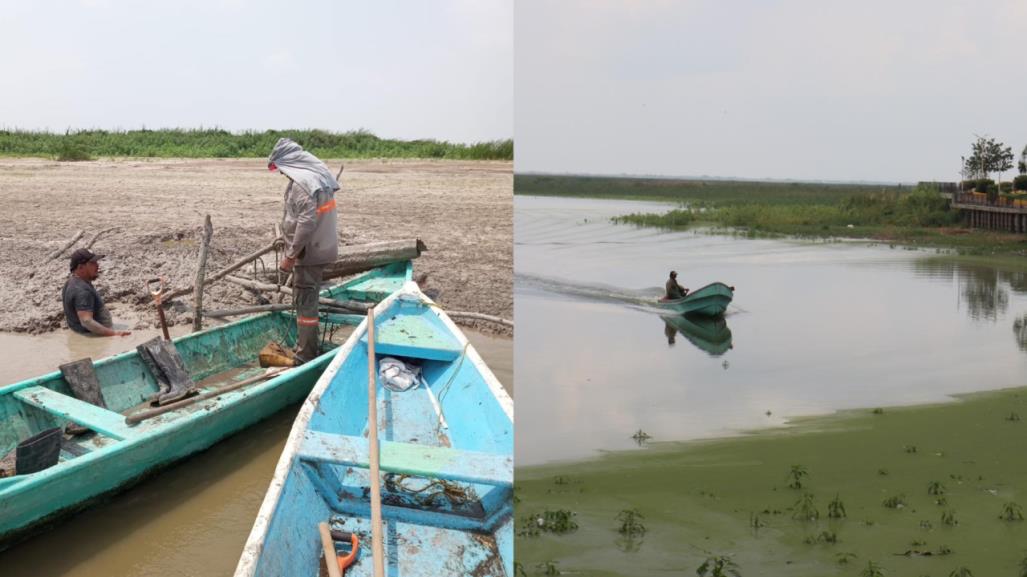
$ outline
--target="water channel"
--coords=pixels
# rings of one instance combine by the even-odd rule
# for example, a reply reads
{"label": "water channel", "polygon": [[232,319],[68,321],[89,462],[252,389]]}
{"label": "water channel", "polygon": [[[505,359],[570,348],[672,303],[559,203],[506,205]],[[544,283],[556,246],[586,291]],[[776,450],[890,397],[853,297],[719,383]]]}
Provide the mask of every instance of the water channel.
{"label": "water channel", "polygon": [[[289,408],[95,506],[63,520],[48,530],[0,553],[0,573],[5,577],[53,576],[76,577],[193,577],[230,575],[235,568],[299,406]],[[63,362],[88,356],[98,359],[127,350],[159,334],[159,330],[136,331],[129,337],[95,339],[61,331],[39,336],[0,334],[0,343],[6,358],[18,360],[0,366],[0,383],[10,383],[50,372]],[[469,331],[464,332],[507,390],[512,393],[512,340]],[[173,336],[187,332],[187,327],[174,327]]]}
{"label": "water channel", "polygon": [[[736,435],[749,430],[782,426],[792,417],[826,414],[852,408],[920,404],[952,400],[952,395],[1027,385],[1027,259],[980,260],[872,243],[760,239],[702,231],[668,232],[611,223],[610,217],[635,212],[659,212],[663,207],[657,203],[516,196],[515,201],[516,346],[518,361],[517,467],[595,457],[603,451],[639,449],[632,435],[641,428],[655,440],[686,440]],[[717,280],[736,287],[735,298],[721,324],[690,325],[674,319],[669,324],[653,306],[671,269],[677,269],[681,284],[692,289]]]}

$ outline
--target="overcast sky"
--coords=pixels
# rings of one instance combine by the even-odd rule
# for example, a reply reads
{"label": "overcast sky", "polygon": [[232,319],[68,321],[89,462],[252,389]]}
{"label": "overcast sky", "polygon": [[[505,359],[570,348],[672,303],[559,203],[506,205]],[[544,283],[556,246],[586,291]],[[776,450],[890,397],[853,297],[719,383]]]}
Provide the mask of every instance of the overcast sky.
{"label": "overcast sky", "polygon": [[151,2],[124,0],[38,1],[0,0],[0,52],[5,56],[0,81],[0,127],[63,131],[68,128],[219,127],[230,130],[281,128],[315,128],[341,131],[365,128],[382,137],[440,139],[467,142],[513,137],[513,0],[308,1],[230,0]]}
{"label": "overcast sky", "polygon": [[520,172],[698,175],[732,177],[894,181],[955,180],[975,134],[988,134],[1011,146],[1017,157],[1027,144],[1027,3],[1022,0],[952,1],[751,0],[747,1],[515,0],[515,98],[516,170]]}

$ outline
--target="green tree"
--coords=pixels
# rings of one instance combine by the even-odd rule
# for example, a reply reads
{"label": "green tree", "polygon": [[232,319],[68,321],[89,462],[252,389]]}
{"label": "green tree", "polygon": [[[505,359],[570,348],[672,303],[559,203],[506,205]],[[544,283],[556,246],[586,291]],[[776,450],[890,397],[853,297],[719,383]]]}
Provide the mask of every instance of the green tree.
{"label": "green tree", "polygon": [[1027,147],[1026,145],[1021,154],[1018,163],[1018,171],[1020,175],[1027,174]]}
{"label": "green tree", "polygon": [[1011,147],[1005,146],[994,139],[978,136],[976,141],[972,145],[972,154],[964,160],[964,170],[966,174],[979,178],[987,178],[990,173],[996,172],[1000,173],[1013,167],[1013,155]]}

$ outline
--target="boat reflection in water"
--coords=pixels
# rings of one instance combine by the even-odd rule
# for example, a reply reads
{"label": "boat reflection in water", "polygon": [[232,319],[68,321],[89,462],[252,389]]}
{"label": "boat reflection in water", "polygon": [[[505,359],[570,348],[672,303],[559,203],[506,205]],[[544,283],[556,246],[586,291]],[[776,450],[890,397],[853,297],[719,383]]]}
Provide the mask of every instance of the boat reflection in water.
{"label": "boat reflection in water", "polygon": [[718,357],[722,355],[733,347],[732,334],[723,316],[713,317],[698,315],[660,315],[665,324],[664,331],[669,346],[673,346],[676,342],[676,335],[679,333],[693,345],[714,357]]}

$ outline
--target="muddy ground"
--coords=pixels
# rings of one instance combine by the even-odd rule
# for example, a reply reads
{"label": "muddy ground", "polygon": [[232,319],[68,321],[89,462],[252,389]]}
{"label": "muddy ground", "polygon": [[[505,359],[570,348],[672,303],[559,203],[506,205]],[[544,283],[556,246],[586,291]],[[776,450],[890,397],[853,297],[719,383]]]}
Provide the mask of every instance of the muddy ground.
{"label": "muddy ground", "polygon": [[[199,234],[204,215],[210,213],[214,228],[207,270],[215,271],[271,242],[273,223],[280,221],[285,177],[267,171],[263,159],[122,159],[69,163],[38,159],[0,159],[0,331],[43,333],[65,327],[59,293],[69,272],[68,261],[72,249],[85,245],[96,231],[116,228],[98,239],[91,250],[105,255],[96,285],[118,324],[136,329],[157,324],[152,302],[145,289],[145,280],[158,275],[166,277],[171,287],[191,286],[196,273]],[[498,161],[348,160],[337,201],[342,245],[419,237],[429,248],[415,263],[415,274],[429,273],[421,288],[437,290],[442,307],[513,318],[512,163]],[[204,308],[219,309],[255,303],[257,297],[223,280],[206,289]],[[169,323],[191,323],[190,295],[168,311]],[[81,241],[54,260],[47,256],[70,240],[78,230],[86,231]],[[482,322],[460,320],[461,325],[509,335],[509,329]],[[274,270],[273,254],[263,258],[268,269]],[[327,160],[334,172],[340,165],[340,160]]]}

